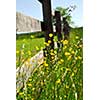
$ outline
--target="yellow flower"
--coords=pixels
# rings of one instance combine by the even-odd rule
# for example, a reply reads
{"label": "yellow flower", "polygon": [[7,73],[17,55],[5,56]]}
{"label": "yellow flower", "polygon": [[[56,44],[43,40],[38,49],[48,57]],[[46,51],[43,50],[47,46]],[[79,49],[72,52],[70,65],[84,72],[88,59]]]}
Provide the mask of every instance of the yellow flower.
{"label": "yellow flower", "polygon": [[41,83],[42,86],[44,84],[42,80]]}
{"label": "yellow flower", "polygon": [[82,60],[81,59],[83,58],[79,56],[78,55],[78,59]]}
{"label": "yellow flower", "polygon": [[64,95],[64,99],[65,98],[68,96]]}
{"label": "yellow flower", "polygon": [[25,93],[21,92],[20,91],[19,95],[23,95]]}
{"label": "yellow flower", "polygon": [[66,49],[67,47],[68,46],[64,46],[63,49]]}
{"label": "yellow flower", "polygon": [[65,52],[65,56],[69,56],[71,54],[69,52]]}
{"label": "yellow flower", "polygon": [[68,40],[64,40],[63,43],[64,45],[68,44]]}
{"label": "yellow flower", "polygon": [[82,48],[82,45],[79,45],[80,48]]}
{"label": "yellow flower", "polygon": [[32,87],[32,84],[28,84],[29,87]]}
{"label": "yellow flower", "polygon": [[70,71],[70,69],[68,68],[66,68],[66,71]]}
{"label": "yellow flower", "polygon": [[74,38],[78,39],[80,37],[77,36]]}
{"label": "yellow flower", "polygon": [[72,57],[71,54],[68,58],[69,61]]}
{"label": "yellow flower", "polygon": [[55,50],[52,49],[49,51],[53,52]]}
{"label": "yellow flower", "polygon": [[74,50],[70,53],[75,54]]}
{"label": "yellow flower", "polygon": [[64,40],[61,40],[62,43]]}
{"label": "yellow flower", "polygon": [[51,42],[51,40],[48,40],[49,45]]}
{"label": "yellow flower", "polygon": [[54,59],[53,55],[51,58]]}
{"label": "yellow flower", "polygon": [[32,79],[29,79],[29,81],[32,81]]}
{"label": "yellow flower", "polygon": [[19,51],[16,51],[17,54],[19,54]]}
{"label": "yellow flower", "polygon": [[38,46],[36,46],[36,50],[39,50]]}
{"label": "yellow flower", "polygon": [[28,58],[27,60],[28,64],[30,62],[30,58]]}
{"label": "yellow flower", "polygon": [[73,72],[71,76],[72,76],[73,78],[74,74]]}
{"label": "yellow flower", "polygon": [[61,61],[58,61],[58,64],[61,64]]}
{"label": "yellow flower", "polygon": [[68,84],[67,86],[66,84],[66,88],[69,88]]}
{"label": "yellow flower", "polygon": [[32,36],[31,34],[31,38],[34,38],[33,34]]}
{"label": "yellow flower", "polygon": [[33,97],[32,100],[35,100]]}
{"label": "yellow flower", "polygon": [[59,78],[56,82],[57,84],[61,83],[61,80]]}
{"label": "yellow flower", "polygon": [[53,34],[51,33],[50,32],[49,37],[53,37]]}
{"label": "yellow flower", "polygon": [[75,60],[78,60],[78,57],[75,57]]}
{"label": "yellow flower", "polygon": [[63,59],[60,60],[63,64],[64,60]]}
{"label": "yellow flower", "polygon": [[44,61],[44,66],[47,67],[48,67],[48,63],[47,65],[46,61]]}
{"label": "yellow flower", "polygon": [[51,56],[55,55],[55,54],[51,52],[50,55],[53,55]]}
{"label": "yellow flower", "polygon": [[24,55],[24,51],[22,49],[21,54],[22,55]]}
{"label": "yellow flower", "polygon": [[41,50],[43,50],[43,47],[41,47]]}
{"label": "yellow flower", "polygon": [[70,48],[69,51],[72,51],[72,48]]}
{"label": "yellow flower", "polygon": [[28,55],[31,55],[31,51],[28,51]]}
{"label": "yellow flower", "polygon": [[33,92],[35,89],[36,88],[32,88]]}
{"label": "yellow flower", "polygon": [[55,54],[57,54],[57,51],[54,51]]}

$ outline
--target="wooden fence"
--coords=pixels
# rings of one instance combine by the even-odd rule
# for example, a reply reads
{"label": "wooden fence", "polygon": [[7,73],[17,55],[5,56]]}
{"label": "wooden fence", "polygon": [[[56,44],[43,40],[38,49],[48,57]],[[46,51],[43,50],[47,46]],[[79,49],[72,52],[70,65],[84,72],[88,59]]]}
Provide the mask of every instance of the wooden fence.
{"label": "wooden fence", "polygon": [[[23,66],[19,69],[17,69],[16,74],[19,74],[16,76],[18,76],[16,80],[17,82],[17,87],[16,85],[17,89],[18,89],[22,88],[27,81],[33,71],[35,67],[40,65],[43,61],[43,51],[39,51],[41,52],[34,57],[33,56],[29,62],[32,66],[29,68],[27,65],[23,64]],[[49,33],[50,33],[54,34],[53,30],[52,19],[51,4],[51,0],[37,0],[42,4],[43,12],[43,16],[44,22],[43,22],[45,34],[45,42],[48,42],[48,40],[51,40],[51,45],[50,43],[51,49],[54,49],[54,44],[55,44],[53,40],[54,36],[53,34],[53,37],[49,37]],[[70,28],[67,21],[66,22],[66,18],[63,18],[63,24],[62,26],[61,20],[61,16],[59,11],[55,11],[55,15],[54,17],[56,21],[56,25],[55,23],[56,29],[56,34],[58,38],[58,41],[57,46],[60,47],[62,46],[60,42],[63,38],[62,35],[62,29],[64,33],[64,39],[68,39],[69,33],[69,28]],[[37,61],[33,63],[32,64],[32,60]],[[37,62],[40,61],[40,63]],[[23,80],[24,82],[21,81]]]}

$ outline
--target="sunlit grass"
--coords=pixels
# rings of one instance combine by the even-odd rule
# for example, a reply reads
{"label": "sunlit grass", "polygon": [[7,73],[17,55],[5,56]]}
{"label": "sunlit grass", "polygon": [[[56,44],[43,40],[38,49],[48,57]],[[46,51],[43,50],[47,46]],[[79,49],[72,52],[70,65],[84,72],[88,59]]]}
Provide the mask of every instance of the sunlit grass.
{"label": "sunlit grass", "polygon": [[[63,43],[63,47],[60,48],[60,51],[59,49],[49,50],[49,55],[46,55],[48,56],[44,58],[44,62],[43,63],[40,67],[36,67],[27,82],[25,86],[20,90],[16,96],[17,100],[83,100],[83,42],[82,35],[79,30],[79,34],[78,31],[72,30],[70,34],[70,36],[69,40],[62,40],[61,43]],[[40,42],[33,45],[35,45],[33,50],[39,51],[41,47],[42,46],[44,45],[44,39],[41,41],[43,41],[42,44]],[[24,48],[28,54],[26,54],[29,58],[32,52],[29,49],[33,44],[29,44],[30,46],[26,46],[26,49]],[[32,39],[34,40],[29,40],[28,42],[32,41],[36,42],[39,40]],[[41,44],[40,47],[35,47],[39,44]],[[15,53],[19,54],[20,52],[18,51]],[[22,52],[20,53],[24,54],[24,52]],[[45,43],[46,44],[50,45],[48,44],[50,43]],[[23,45],[23,42],[22,43]]]}

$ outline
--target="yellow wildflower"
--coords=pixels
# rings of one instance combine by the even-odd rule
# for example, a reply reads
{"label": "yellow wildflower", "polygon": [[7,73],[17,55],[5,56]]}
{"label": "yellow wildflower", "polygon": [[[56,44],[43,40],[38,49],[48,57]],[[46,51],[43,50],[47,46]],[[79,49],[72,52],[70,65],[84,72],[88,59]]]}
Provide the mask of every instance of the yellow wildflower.
{"label": "yellow wildflower", "polygon": [[72,48],[70,48],[69,51],[72,51]]}
{"label": "yellow wildflower", "polygon": [[66,84],[66,88],[69,88],[68,84],[67,86]]}
{"label": "yellow wildflower", "polygon": [[54,59],[53,55],[51,58]]}
{"label": "yellow wildflower", "polygon": [[39,50],[38,46],[36,46],[36,50]]}
{"label": "yellow wildflower", "polygon": [[57,54],[57,51],[54,51],[55,54]]}
{"label": "yellow wildflower", "polygon": [[23,95],[25,93],[21,92],[20,91],[19,95]]}
{"label": "yellow wildflower", "polygon": [[71,54],[68,58],[69,61],[72,57]]}
{"label": "yellow wildflower", "polygon": [[53,37],[53,34],[51,33],[50,32],[49,37]]}
{"label": "yellow wildflower", "polygon": [[47,67],[48,67],[48,63],[47,65],[46,61],[44,61],[44,66]]}
{"label": "yellow wildflower", "polygon": [[66,68],[66,71],[70,71],[70,69],[68,68]]}
{"label": "yellow wildflower", "polygon": [[79,45],[80,48],[82,48],[82,45]]}
{"label": "yellow wildflower", "polygon": [[28,55],[31,55],[31,51],[28,51]]}
{"label": "yellow wildflower", "polygon": [[35,100],[33,97],[32,100]]}
{"label": "yellow wildflower", "polygon": [[78,39],[80,37],[77,36],[74,38]]}
{"label": "yellow wildflower", "polygon": [[78,57],[75,57],[75,60],[78,60]]}
{"label": "yellow wildflower", "polygon": [[32,79],[29,79],[29,81],[32,81]]}
{"label": "yellow wildflower", "polygon": [[28,84],[29,87],[32,87],[32,84]]}
{"label": "yellow wildflower", "polygon": [[53,55],[51,56],[55,55],[55,54],[51,52],[50,55]]}
{"label": "yellow wildflower", "polygon": [[65,52],[65,56],[69,56],[71,54],[69,52]]}
{"label": "yellow wildflower", "polygon": [[63,43],[64,45],[68,44],[68,40],[64,40]]}
{"label": "yellow wildflower", "polygon": [[74,50],[70,53],[75,54],[75,51]]}
{"label": "yellow wildflower", "polygon": [[66,49],[67,47],[68,46],[64,46],[63,49]]}
{"label": "yellow wildflower", "polygon": [[71,76],[72,76],[73,78],[74,74],[73,72]]}
{"label": "yellow wildflower", "polygon": [[64,40],[61,40],[62,43]]}
{"label": "yellow wildflower", "polygon": [[60,60],[63,64],[64,60],[63,59]]}
{"label": "yellow wildflower", "polygon": [[64,95],[64,99],[65,98],[68,96]]}
{"label": "yellow wildflower", "polygon": [[78,59],[82,60],[81,59],[83,58],[79,56],[78,55]]}
{"label": "yellow wildflower", "polygon": [[44,84],[42,80],[41,83],[42,86]]}
{"label": "yellow wildflower", "polygon": [[28,58],[27,61],[30,62],[30,58]]}
{"label": "yellow wildflower", "polygon": [[51,40],[48,40],[49,45],[51,42]]}
{"label": "yellow wildflower", "polygon": [[58,64],[61,64],[61,61],[58,61]]}
{"label": "yellow wildflower", "polygon": [[33,92],[35,89],[36,88],[32,88]]}
{"label": "yellow wildflower", "polygon": [[49,51],[53,52],[55,50],[52,49]]}
{"label": "yellow wildflower", "polygon": [[24,51],[22,49],[21,54],[22,55],[24,55]]}
{"label": "yellow wildflower", "polygon": [[61,80],[59,78],[56,82],[57,84],[61,83]]}
{"label": "yellow wildflower", "polygon": [[33,34],[32,36],[31,34],[31,38],[34,38]]}
{"label": "yellow wildflower", "polygon": [[16,51],[17,54],[19,54],[19,51]]}
{"label": "yellow wildflower", "polygon": [[46,46],[49,46],[49,43],[47,43]]}
{"label": "yellow wildflower", "polygon": [[41,50],[43,50],[43,47],[41,47]]}

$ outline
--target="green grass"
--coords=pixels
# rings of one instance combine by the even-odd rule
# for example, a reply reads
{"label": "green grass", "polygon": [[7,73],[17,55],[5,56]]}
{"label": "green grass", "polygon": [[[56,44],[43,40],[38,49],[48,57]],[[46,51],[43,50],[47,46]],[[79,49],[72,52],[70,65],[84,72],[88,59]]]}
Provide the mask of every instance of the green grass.
{"label": "green grass", "polygon": [[[22,65],[24,62],[25,61],[29,58],[33,56],[44,47],[44,38],[26,38],[24,35],[24,39],[17,39],[16,42],[16,66],[18,67]],[[21,63],[22,61],[23,63]]]}
{"label": "green grass", "polygon": [[[61,48],[61,52],[56,49],[53,51],[49,51],[49,55],[45,58],[44,63],[39,67],[34,69],[33,73],[32,74],[27,82],[26,87],[27,88],[23,87],[21,91],[20,89],[17,95],[16,94],[17,100],[83,100],[83,39],[82,41],[83,35],[82,28],[78,28],[76,29],[72,29],[70,33],[70,37],[68,41],[62,43],[65,45]],[[36,46],[40,44],[42,45],[40,42],[39,41],[43,38],[39,38],[39,40],[32,39],[32,40],[27,41],[29,44],[30,46],[26,46],[26,52],[27,50],[27,49],[31,48],[31,46],[33,43],[31,44],[28,42],[32,41],[37,42],[37,41],[40,43],[36,43],[36,44]],[[57,59],[55,59],[55,56],[57,56]],[[51,57],[52,59],[52,60],[48,58]],[[77,92],[77,98],[76,96],[75,92],[76,94]],[[28,57],[30,57],[29,54]],[[19,47],[18,44],[17,46]],[[33,48],[32,49],[33,51]]]}

